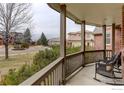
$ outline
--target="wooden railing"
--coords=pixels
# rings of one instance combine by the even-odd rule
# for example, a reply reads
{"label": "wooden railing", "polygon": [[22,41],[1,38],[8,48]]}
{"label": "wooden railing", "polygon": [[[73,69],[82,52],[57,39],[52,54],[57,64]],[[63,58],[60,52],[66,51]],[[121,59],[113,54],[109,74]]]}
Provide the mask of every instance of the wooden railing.
{"label": "wooden railing", "polygon": [[85,56],[84,54],[85,58],[85,64],[93,63],[101,59],[101,60],[104,59],[104,53],[106,53],[106,56],[107,58],[111,58],[112,54],[112,50],[105,50],[107,51],[101,50],[94,50],[90,51],[85,51]]}
{"label": "wooden railing", "polygon": [[85,64],[93,63],[100,59],[103,59],[104,57],[104,50],[94,50],[90,51],[85,51]]}
{"label": "wooden railing", "polygon": [[112,56],[112,50],[106,50],[106,57],[110,59]]}
{"label": "wooden railing", "polygon": [[83,65],[84,65],[83,56],[83,52],[78,52],[76,53],[67,55],[66,57],[65,66],[65,77],[67,77],[75,71],[80,67]]}
{"label": "wooden railing", "polygon": [[[85,51],[85,54],[84,52],[80,52],[68,55],[67,55],[65,59],[61,57],[60,57],[56,60],[38,72],[20,84],[21,85],[59,85],[63,84],[63,80],[69,76],[79,68],[82,66],[84,66],[86,64],[94,62],[100,59],[103,59],[104,57],[104,53],[106,53],[106,57],[111,57],[112,55],[111,50],[106,50],[106,52],[103,50],[94,50],[92,51]],[[64,62],[64,66],[63,64]]]}
{"label": "wooden railing", "polygon": [[62,66],[63,58],[61,57],[59,58],[44,68],[29,78],[19,85],[61,85],[62,83]]}

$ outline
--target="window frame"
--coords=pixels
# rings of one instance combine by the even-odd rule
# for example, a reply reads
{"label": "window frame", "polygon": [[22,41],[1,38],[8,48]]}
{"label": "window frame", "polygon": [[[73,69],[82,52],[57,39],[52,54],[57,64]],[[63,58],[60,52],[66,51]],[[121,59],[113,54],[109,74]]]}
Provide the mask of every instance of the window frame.
{"label": "window frame", "polygon": [[[106,32],[106,45],[111,45],[111,34],[110,32]],[[107,43],[107,39],[109,39],[110,41],[109,40],[110,43]],[[109,36],[107,36],[108,33]]]}

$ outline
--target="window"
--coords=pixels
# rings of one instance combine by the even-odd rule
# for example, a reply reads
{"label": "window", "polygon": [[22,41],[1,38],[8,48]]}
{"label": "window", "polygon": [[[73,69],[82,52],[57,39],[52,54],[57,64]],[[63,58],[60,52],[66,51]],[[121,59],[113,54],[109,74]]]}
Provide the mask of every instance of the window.
{"label": "window", "polygon": [[110,44],[110,33],[106,33],[106,44]]}

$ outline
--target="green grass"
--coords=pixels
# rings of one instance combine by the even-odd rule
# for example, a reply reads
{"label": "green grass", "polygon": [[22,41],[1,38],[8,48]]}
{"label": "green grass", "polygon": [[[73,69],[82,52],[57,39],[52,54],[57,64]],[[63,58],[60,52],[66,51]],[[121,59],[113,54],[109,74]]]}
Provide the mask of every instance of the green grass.
{"label": "green grass", "polygon": [[[8,58],[6,61],[4,57],[0,57],[0,71],[2,74],[6,74],[9,70],[10,69],[16,68],[17,69],[21,67],[22,65],[26,63],[27,64],[31,64],[33,60],[33,56],[37,53],[35,52],[31,52],[33,53],[22,54],[11,56],[9,56],[9,60]],[[5,72],[5,70],[6,70],[6,71]]]}

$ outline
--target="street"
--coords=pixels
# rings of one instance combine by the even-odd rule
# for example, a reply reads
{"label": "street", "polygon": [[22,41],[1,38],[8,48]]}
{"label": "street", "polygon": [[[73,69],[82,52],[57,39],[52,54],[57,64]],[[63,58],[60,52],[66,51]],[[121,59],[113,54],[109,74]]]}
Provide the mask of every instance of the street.
{"label": "street", "polygon": [[[10,47],[9,50],[9,56],[21,54],[24,54],[34,52],[38,52],[39,50],[43,50],[49,47],[37,46],[31,46],[30,48],[23,50],[13,50],[12,51],[13,47]],[[0,56],[5,56],[5,50],[4,46],[2,47],[0,47]]]}

